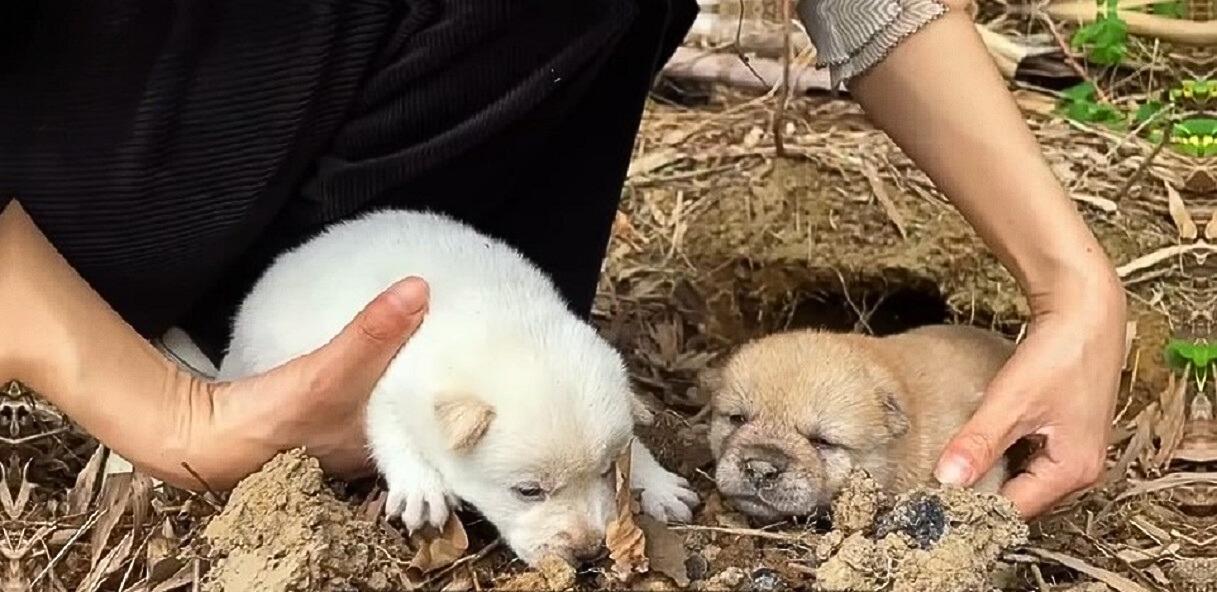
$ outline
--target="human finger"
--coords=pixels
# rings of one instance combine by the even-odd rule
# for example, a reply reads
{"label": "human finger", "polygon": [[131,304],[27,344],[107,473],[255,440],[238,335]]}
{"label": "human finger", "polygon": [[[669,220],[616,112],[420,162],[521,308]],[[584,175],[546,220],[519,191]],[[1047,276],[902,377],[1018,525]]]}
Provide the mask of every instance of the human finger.
{"label": "human finger", "polygon": [[1079,452],[1067,456],[1061,455],[1069,461],[1057,461],[1046,453],[1042,453],[1031,460],[1024,471],[1005,483],[1001,492],[1011,500],[1024,518],[1031,518],[1039,515],[1057,505],[1062,500],[1086,489],[1101,479],[1104,463],[1101,457],[1095,460]]}
{"label": "human finger", "polygon": [[429,289],[425,281],[416,277],[410,277],[397,282],[381,293],[360,311],[351,322],[328,343],[307,356],[310,365],[315,365],[329,379],[345,384],[371,385],[377,381],[396,354],[423,321],[429,300]]}
{"label": "human finger", "polygon": [[991,468],[1013,443],[1024,435],[1024,430],[1020,430],[1022,419],[1016,410],[1010,409],[1008,399],[992,393],[984,400],[970,419],[952,438],[944,447],[933,475],[941,483],[969,487]]}

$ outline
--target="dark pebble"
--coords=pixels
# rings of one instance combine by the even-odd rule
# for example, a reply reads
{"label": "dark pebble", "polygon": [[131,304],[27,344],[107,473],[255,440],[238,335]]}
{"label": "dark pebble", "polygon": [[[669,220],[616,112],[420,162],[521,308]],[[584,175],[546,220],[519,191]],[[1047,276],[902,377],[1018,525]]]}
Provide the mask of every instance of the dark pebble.
{"label": "dark pebble", "polygon": [[708,562],[701,554],[692,554],[685,560],[685,565],[690,581],[698,581],[704,579],[709,569]]}
{"label": "dark pebble", "polygon": [[749,576],[749,580],[744,589],[747,592],[780,592],[786,588],[779,573],[770,568],[761,567],[753,570]]}
{"label": "dark pebble", "polygon": [[902,532],[912,538],[921,549],[930,549],[946,532],[947,522],[942,501],[937,496],[920,493],[914,495],[905,503],[899,505],[879,517],[875,524],[875,538],[878,539],[895,532]]}

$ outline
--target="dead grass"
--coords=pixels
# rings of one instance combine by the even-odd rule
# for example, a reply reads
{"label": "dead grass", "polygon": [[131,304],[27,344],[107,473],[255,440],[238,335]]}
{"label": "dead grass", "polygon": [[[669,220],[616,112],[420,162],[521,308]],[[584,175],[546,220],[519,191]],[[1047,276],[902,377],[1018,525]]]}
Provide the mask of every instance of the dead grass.
{"label": "dead grass", "polygon": [[[775,99],[718,89],[708,105],[690,108],[653,100],[639,136],[597,301],[597,323],[629,355],[635,379],[664,411],[644,435],[662,461],[690,477],[705,499],[692,525],[651,533],[646,553],[662,574],[641,583],[659,589],[686,578],[702,588],[807,583],[818,530],[814,524],[783,524],[759,529],[742,521],[714,496],[700,410],[705,401],[693,384],[694,372],[741,340],[784,327],[810,325],[883,333],[923,322],[950,320],[994,326],[1016,336],[1026,315],[1025,304],[1009,277],[922,173],[846,99],[796,97],[776,121]],[[1033,524],[1031,544],[1007,555],[1012,589],[1062,590],[1084,581],[1116,591],[1215,590],[1212,552],[1217,501],[1217,422],[1213,417],[1213,386],[1177,381],[1160,360],[1167,338],[1211,336],[1215,296],[1204,231],[1217,216],[1209,168],[1130,136],[1068,123],[1052,114],[1053,98],[1043,91],[1019,90],[1017,97],[1050,162],[1121,271],[1129,293],[1135,326],[1106,477],[1100,487]],[[102,474],[103,451],[51,409],[13,386],[0,402],[0,424],[4,438],[0,590],[119,590],[153,592],[194,589],[209,566],[195,540],[223,501],[156,486],[143,475]],[[492,589],[520,571],[484,525],[470,524],[468,556],[437,575],[449,589]],[[1137,66],[1106,88],[1118,97],[1158,89],[1171,74],[1171,50],[1137,40]],[[995,29],[1022,34],[1034,23],[1001,15],[997,2],[982,2],[982,13]],[[375,491],[355,485],[341,495],[353,503],[375,498]],[[774,130],[781,132],[784,157],[776,157]]]}

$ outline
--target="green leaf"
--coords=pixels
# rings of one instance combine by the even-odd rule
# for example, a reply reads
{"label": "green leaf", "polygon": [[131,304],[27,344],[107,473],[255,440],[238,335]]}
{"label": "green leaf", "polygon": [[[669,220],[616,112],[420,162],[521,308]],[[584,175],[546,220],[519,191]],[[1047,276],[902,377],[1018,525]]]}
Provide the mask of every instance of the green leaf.
{"label": "green leaf", "polygon": [[1105,103],[1083,102],[1074,102],[1064,105],[1064,113],[1066,117],[1083,123],[1098,124],[1119,124],[1123,122],[1123,116],[1114,106]]}
{"label": "green leaf", "polygon": [[1097,93],[1094,84],[1088,81],[1085,81],[1061,91],[1065,98],[1075,101],[1093,101]]}
{"label": "green leaf", "polygon": [[1169,2],[1161,2],[1150,6],[1152,14],[1174,18],[1184,18],[1184,12],[1182,2],[1177,0]]}
{"label": "green leaf", "polygon": [[1190,343],[1178,340],[1172,340],[1168,345],[1165,351],[1166,361],[1168,365],[1176,370],[1184,371],[1191,363],[1191,359],[1195,346]]}
{"label": "green leaf", "polygon": [[1168,365],[1177,370],[1183,370],[1190,365],[1196,375],[1207,376],[1211,366],[1217,362],[1217,343],[1210,343],[1203,341],[1193,343],[1181,340],[1172,340],[1166,347],[1165,354]]}
{"label": "green leaf", "polygon": [[1174,127],[1174,133],[1181,137],[1204,136],[1217,136],[1217,119],[1203,118],[1190,118],[1177,122]]}
{"label": "green leaf", "polygon": [[1136,125],[1141,125],[1153,118],[1164,108],[1163,102],[1151,100],[1139,106],[1134,115],[1134,121]]}

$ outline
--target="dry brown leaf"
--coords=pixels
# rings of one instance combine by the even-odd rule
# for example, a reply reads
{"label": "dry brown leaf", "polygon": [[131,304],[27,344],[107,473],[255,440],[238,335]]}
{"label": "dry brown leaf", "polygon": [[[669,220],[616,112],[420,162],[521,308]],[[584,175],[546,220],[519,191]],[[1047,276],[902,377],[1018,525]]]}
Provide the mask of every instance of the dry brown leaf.
{"label": "dry brown leaf", "polygon": [[907,239],[907,224],[903,215],[890,196],[873,163],[868,159],[863,158],[862,163],[862,171],[868,182],[874,195],[903,239]]}
{"label": "dry brown leaf", "polygon": [[359,514],[369,521],[375,521],[380,517],[387,499],[386,492],[378,488],[374,490],[373,494],[368,496],[361,505],[359,510]]}
{"label": "dry brown leaf", "polygon": [[19,487],[16,499],[12,495],[12,487],[9,479],[13,472],[0,464],[0,469],[3,473],[2,484],[3,488],[0,492],[0,501],[7,516],[12,520],[18,520],[24,513],[34,486],[27,478],[26,471],[28,464],[22,468]]}
{"label": "dry brown leaf", "polygon": [[1097,208],[1107,213],[1114,213],[1119,209],[1117,203],[1109,199],[1097,196],[1076,192],[1071,192],[1071,198],[1075,201],[1087,204]]}
{"label": "dry brown leaf", "polygon": [[194,563],[185,563],[171,576],[153,587],[150,592],[168,592],[172,590],[176,590],[185,586],[195,583],[196,572]]}
{"label": "dry brown leaf", "polygon": [[1118,502],[1142,495],[1196,485],[1202,485],[1210,487],[1217,486],[1217,477],[1210,473],[1174,472],[1153,480],[1141,481],[1130,480],[1130,487],[1116,496],[1113,501]]}
{"label": "dry brown leaf", "polygon": [[78,475],[74,486],[67,496],[68,513],[73,514],[84,514],[93,498],[94,488],[101,471],[102,463],[106,450],[104,446],[98,445],[89,461]]}
{"label": "dry brown leaf", "polygon": [[1146,588],[1127,578],[1110,571],[1094,566],[1078,558],[1036,547],[1026,549],[1026,551],[1043,559],[1055,562],[1100,581],[1119,592],[1150,592]]}
{"label": "dry brown leaf", "polygon": [[145,556],[146,576],[149,581],[154,583],[169,579],[173,573],[180,570],[184,562],[176,557],[180,549],[180,540],[174,531],[171,521],[165,518],[160,529],[151,535],[145,546]]}
{"label": "dry brown leaf", "polygon": [[688,554],[685,547],[684,538],[661,522],[644,514],[637,517],[637,522],[645,536],[646,556],[649,562],[649,571],[656,572],[668,577],[678,586],[683,588],[691,584],[687,566]]}
{"label": "dry brown leaf", "polygon": [[134,542],[135,531],[130,531],[123,538],[118,545],[111,549],[100,562],[96,563],[77,589],[77,592],[96,592],[106,578],[117,571],[127,560],[131,553]]}
{"label": "dry brown leaf", "polygon": [[649,563],[646,553],[646,536],[634,520],[635,511],[632,490],[629,478],[633,443],[632,440],[615,462],[616,485],[616,516],[608,526],[606,532],[606,545],[613,563],[613,573],[620,581],[628,581],[634,574],[645,573],[649,568]]}
{"label": "dry brown leaf", "polygon": [[1138,323],[1134,320],[1126,323],[1125,345],[1124,356],[1124,369],[1129,370],[1133,368],[1132,364],[1133,358],[1132,356],[1133,346],[1136,340]]}
{"label": "dry brown leaf", "polygon": [[1160,394],[1160,415],[1155,423],[1155,431],[1161,442],[1152,463],[1155,468],[1160,468],[1170,461],[1183,435],[1183,431],[1186,423],[1186,394],[1189,381],[1177,379],[1175,374],[1168,374],[1168,387]]}
{"label": "dry brown leaf", "polygon": [[1168,209],[1171,217],[1176,226],[1179,237],[1190,242],[1198,237],[1198,229],[1180,195],[1176,189],[1168,183],[1164,183],[1168,199]]}
{"label": "dry brown leaf", "polygon": [[466,554],[469,543],[467,534],[458,516],[451,512],[442,531],[438,533],[432,526],[427,526],[410,534],[410,545],[417,551],[407,567],[406,573],[411,582],[420,585],[426,580],[426,576],[440,569],[450,566]]}
{"label": "dry brown leaf", "polygon": [[1212,401],[1202,393],[1195,393],[1193,397],[1179,443],[1173,454],[1173,459],[1186,462],[1207,463],[1217,462],[1217,422],[1214,418]]}
{"label": "dry brown leaf", "polygon": [[1115,483],[1123,479],[1127,470],[1138,457],[1152,444],[1153,430],[1152,412],[1156,411],[1156,407],[1148,407],[1136,417],[1136,431],[1122,454],[1115,464],[1107,472],[1104,483],[1108,485]]}
{"label": "dry brown leaf", "polygon": [[137,471],[132,474],[131,495],[132,529],[138,532],[141,531],[148,519],[149,513],[152,508],[151,503],[153,484],[152,478],[145,474]]}
{"label": "dry brown leaf", "polygon": [[132,493],[132,473],[112,473],[104,477],[98,500],[102,514],[90,534],[91,566],[96,568],[101,558],[101,554],[105,549],[111,533],[128,509]]}
{"label": "dry brown leaf", "polygon": [[682,157],[681,153],[677,151],[668,149],[662,149],[647,153],[632,159],[627,172],[627,179],[632,179],[657,170],[681,159]]}

